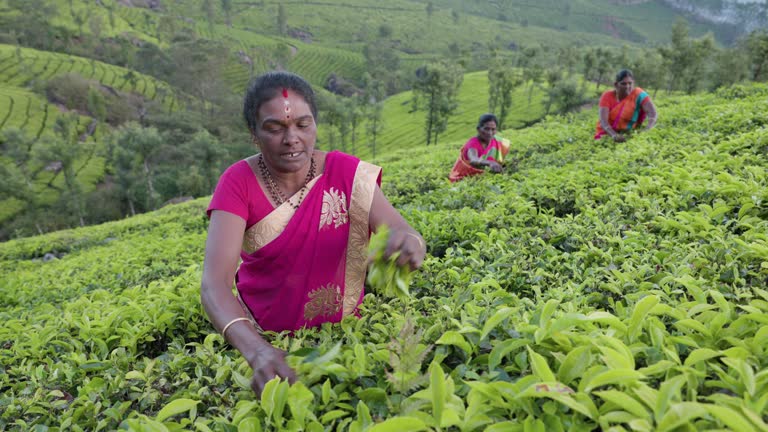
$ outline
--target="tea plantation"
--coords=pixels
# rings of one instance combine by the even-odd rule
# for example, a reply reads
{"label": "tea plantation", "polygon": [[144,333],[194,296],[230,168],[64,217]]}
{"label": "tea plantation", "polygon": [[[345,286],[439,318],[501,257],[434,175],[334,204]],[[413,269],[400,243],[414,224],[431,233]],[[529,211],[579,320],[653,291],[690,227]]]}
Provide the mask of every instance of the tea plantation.
{"label": "tea plantation", "polygon": [[730,88],[714,94],[659,99],[660,125],[621,144],[591,140],[596,112],[554,118],[508,136],[513,149],[507,171],[450,184],[446,177],[462,142],[391,154],[383,161],[385,193],[427,240],[429,256],[421,271],[414,273],[408,302],[367,293],[360,318],[289,335],[272,335],[272,343],[285,350],[302,379],[293,386],[273,380],[259,400],[248,387],[250,371],[244,360],[213,330],[200,306],[199,291],[207,198],[113,223],[0,243],[0,430],[295,430],[406,431],[429,430],[484,431],[768,431],[768,85]]}

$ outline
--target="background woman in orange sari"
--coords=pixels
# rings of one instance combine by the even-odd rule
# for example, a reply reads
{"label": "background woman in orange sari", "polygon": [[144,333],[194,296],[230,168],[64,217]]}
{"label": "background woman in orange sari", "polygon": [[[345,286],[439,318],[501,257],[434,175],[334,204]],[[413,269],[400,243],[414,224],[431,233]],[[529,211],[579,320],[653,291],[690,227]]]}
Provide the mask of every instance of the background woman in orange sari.
{"label": "background woman in orange sari", "polygon": [[599,107],[599,120],[596,127],[595,139],[599,139],[606,135],[612,137],[615,142],[624,142],[626,138],[624,134],[640,127],[647,118],[646,131],[651,129],[656,125],[657,114],[655,106],[646,92],[642,88],[635,87],[633,73],[625,68],[617,74],[613,90],[606,91],[600,98]]}

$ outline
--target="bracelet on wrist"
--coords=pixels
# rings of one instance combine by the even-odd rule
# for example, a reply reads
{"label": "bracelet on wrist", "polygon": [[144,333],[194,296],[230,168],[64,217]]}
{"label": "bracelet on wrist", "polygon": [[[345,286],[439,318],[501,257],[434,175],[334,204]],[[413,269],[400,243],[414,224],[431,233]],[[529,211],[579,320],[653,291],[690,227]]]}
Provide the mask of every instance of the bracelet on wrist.
{"label": "bracelet on wrist", "polygon": [[420,236],[409,232],[405,234],[414,237],[418,242],[420,246],[420,247],[424,247],[424,243],[421,237]]}
{"label": "bracelet on wrist", "polygon": [[246,317],[238,317],[228,322],[223,328],[221,332],[221,334],[226,340],[226,333],[229,328],[234,324],[237,322],[242,321],[250,321],[250,318]]}

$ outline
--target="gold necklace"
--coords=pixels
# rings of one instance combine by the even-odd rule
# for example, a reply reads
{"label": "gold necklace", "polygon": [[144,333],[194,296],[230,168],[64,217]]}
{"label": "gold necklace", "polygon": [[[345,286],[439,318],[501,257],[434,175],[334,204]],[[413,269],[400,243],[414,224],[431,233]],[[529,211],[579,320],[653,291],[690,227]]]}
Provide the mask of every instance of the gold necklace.
{"label": "gold necklace", "polygon": [[306,178],[304,184],[300,190],[300,195],[296,204],[290,201],[290,199],[285,197],[285,196],[277,185],[270,171],[263,160],[263,156],[261,154],[257,161],[263,178],[267,181],[267,185],[271,196],[274,202],[280,205],[287,201],[294,209],[298,209],[303,199],[306,192],[308,183],[315,177],[316,167],[314,158],[311,158],[310,167]]}

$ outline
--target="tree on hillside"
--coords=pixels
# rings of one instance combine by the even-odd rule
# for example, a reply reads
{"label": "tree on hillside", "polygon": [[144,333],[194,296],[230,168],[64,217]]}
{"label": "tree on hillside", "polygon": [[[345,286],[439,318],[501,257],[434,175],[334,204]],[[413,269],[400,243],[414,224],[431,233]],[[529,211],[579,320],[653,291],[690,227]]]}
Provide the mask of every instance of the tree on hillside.
{"label": "tree on hillside", "polygon": [[541,60],[539,54],[539,50],[536,48],[526,48],[522,50],[522,54],[517,60],[517,65],[523,69],[523,83],[530,83],[528,87],[528,105],[530,105],[533,97],[533,89],[541,82],[542,76],[544,73],[544,66],[541,65]]}
{"label": "tree on hillside", "polygon": [[597,61],[595,53],[592,49],[587,49],[584,53],[582,57],[582,65],[583,67],[582,72],[584,79],[585,85],[592,75],[596,65]]}
{"label": "tree on hillside", "polygon": [[720,87],[729,86],[742,81],[748,78],[750,74],[748,57],[746,53],[739,49],[718,49],[712,56],[710,79],[710,91]]}
{"label": "tree on hillside", "polygon": [[23,130],[16,128],[6,128],[0,135],[0,149],[10,163],[0,163],[0,200],[15,198],[24,203],[26,213],[34,224],[38,233],[42,234],[43,230],[36,215],[39,205],[39,195],[35,193],[34,180],[36,173],[32,171],[31,166],[34,161],[34,156],[32,149],[35,140],[27,135]]}
{"label": "tree on hillside", "polygon": [[213,34],[214,33],[215,19],[215,12],[213,4],[213,0],[203,0],[201,4],[201,8],[202,12],[206,15],[206,19],[209,27],[209,31]]}
{"label": "tree on hillside", "polygon": [[627,67],[632,70],[636,83],[645,90],[653,89],[654,98],[657,90],[666,84],[666,74],[662,58],[656,50],[645,48],[642,53],[631,61]]}
{"label": "tree on hillside", "polygon": [[[164,15],[159,16],[156,26],[156,31],[159,37],[166,40],[172,40],[174,36],[178,30],[178,23],[176,18],[170,15]],[[141,48],[143,48],[147,45],[144,43]]]}
{"label": "tree on hillside", "polygon": [[87,105],[88,111],[92,117],[96,118],[98,121],[102,122],[106,121],[108,112],[105,99],[103,95],[100,91],[93,87],[89,87],[87,97]]}
{"label": "tree on hillside", "polygon": [[372,78],[384,84],[387,94],[393,94],[401,91],[401,83],[400,58],[391,39],[392,35],[392,28],[386,24],[382,24],[378,29],[378,37],[372,37],[370,41],[363,46],[363,55],[366,61],[366,71]]}
{"label": "tree on hillside", "polygon": [[597,48],[595,51],[596,90],[602,85],[604,79],[608,76],[610,71],[615,67],[615,60],[613,55],[610,50],[602,48]]}
{"label": "tree on hillside", "polygon": [[232,0],[221,0],[221,5],[225,15],[226,24],[228,27],[232,27],[231,17],[232,7]]}
{"label": "tree on hillside", "polygon": [[285,8],[281,2],[278,6],[277,18],[276,20],[277,24],[277,28],[278,34],[283,35],[287,35],[287,18]]}
{"label": "tree on hillside", "polygon": [[377,138],[383,130],[384,124],[382,119],[383,109],[383,101],[385,97],[385,93],[384,84],[380,81],[375,80],[366,72],[363,77],[365,85],[364,94],[362,98],[363,104],[363,110],[367,118],[366,129],[367,134],[370,140],[370,145],[372,152],[372,157],[375,161],[376,155],[376,148]]}
{"label": "tree on hillside", "polygon": [[577,80],[573,77],[561,78],[551,84],[548,90],[547,114],[552,106],[556,106],[559,113],[567,113],[578,109],[584,102],[586,98],[583,87],[579,86]]}
{"label": "tree on hillside", "polygon": [[544,75],[547,86],[546,91],[548,96],[545,108],[545,113],[549,114],[552,106],[558,96],[556,93],[562,89],[556,85],[563,80],[562,72],[558,69],[554,68],[547,70]]}
{"label": "tree on hillside", "polygon": [[202,114],[207,108],[208,115],[213,115],[220,101],[231,91],[223,80],[223,70],[226,65],[229,55],[227,47],[223,43],[202,39],[178,42],[172,45],[168,52],[173,64],[171,83],[179,87],[187,93],[197,98],[197,104]]}
{"label": "tree on hillside", "polygon": [[57,15],[58,11],[56,7],[52,2],[44,0],[7,0],[6,5],[12,10],[18,11],[13,20],[3,22],[4,26],[9,26],[4,30],[9,32],[14,32],[18,40],[21,45],[45,50],[50,50],[55,42],[56,30],[50,25],[50,21]]}
{"label": "tree on hillside", "polygon": [[332,93],[318,93],[318,108],[324,125],[323,129],[327,130],[328,150],[330,151],[337,148],[337,133],[341,126],[343,118],[339,108],[338,96]]}
{"label": "tree on hillside", "polygon": [[448,118],[455,110],[457,106],[456,98],[463,79],[463,71],[461,67],[454,64],[442,62],[433,62],[419,69],[413,87],[413,103],[416,108],[422,101],[426,112],[425,129],[426,137],[426,144],[437,144],[439,134],[446,130]]}
{"label": "tree on hillside", "polygon": [[49,134],[44,136],[37,147],[35,157],[37,161],[46,166],[54,168],[63,175],[64,187],[59,198],[58,207],[66,214],[74,218],[80,226],[85,226],[85,199],[82,185],[77,177],[78,170],[77,163],[81,163],[92,155],[95,147],[93,142],[89,141],[81,142],[78,134],[79,118],[76,114],[71,113],[57,117],[54,127],[54,134]]}
{"label": "tree on hillside", "polygon": [[147,211],[155,209],[159,203],[160,197],[156,190],[154,184],[156,167],[164,140],[155,127],[145,128],[137,123],[128,123],[117,131],[112,137],[109,150],[109,161],[113,168],[120,195],[121,201],[127,204],[132,215],[140,211]]}
{"label": "tree on hillside", "polygon": [[667,46],[659,47],[658,50],[663,59],[668,78],[667,91],[681,89],[690,94],[694,92],[701,81],[703,75],[705,62],[713,47],[714,41],[711,35],[695,40],[689,37],[689,30],[686,21],[680,19],[673,25],[671,43]]}
{"label": "tree on hillside", "polygon": [[488,71],[489,91],[489,98],[488,102],[489,108],[489,112],[496,113],[499,123],[497,126],[499,130],[503,130],[508,115],[511,109],[512,103],[512,91],[518,86],[522,84],[522,79],[507,61],[497,57],[491,65]]}
{"label": "tree on hillside", "polygon": [[557,61],[558,65],[565,67],[566,71],[569,76],[573,74],[575,70],[576,65],[578,62],[578,53],[576,49],[573,45],[569,45],[558,49],[557,56],[558,60]]}
{"label": "tree on hillside", "polygon": [[226,150],[222,146],[217,139],[204,129],[200,129],[193,137],[182,146],[182,150],[185,155],[196,167],[202,180],[203,189],[199,191],[191,190],[185,193],[197,196],[211,194],[214,189],[221,170],[221,165],[227,154]]}
{"label": "tree on hillside", "polygon": [[740,45],[746,53],[748,57],[748,63],[751,74],[750,78],[754,81],[764,81],[768,80],[768,31],[763,29],[754,31],[740,41]]}
{"label": "tree on hillside", "polygon": [[362,98],[365,96],[361,95],[356,95],[349,98],[349,100],[346,105],[346,122],[348,123],[350,132],[351,151],[354,155],[356,152],[357,136],[357,132],[364,115]]}

